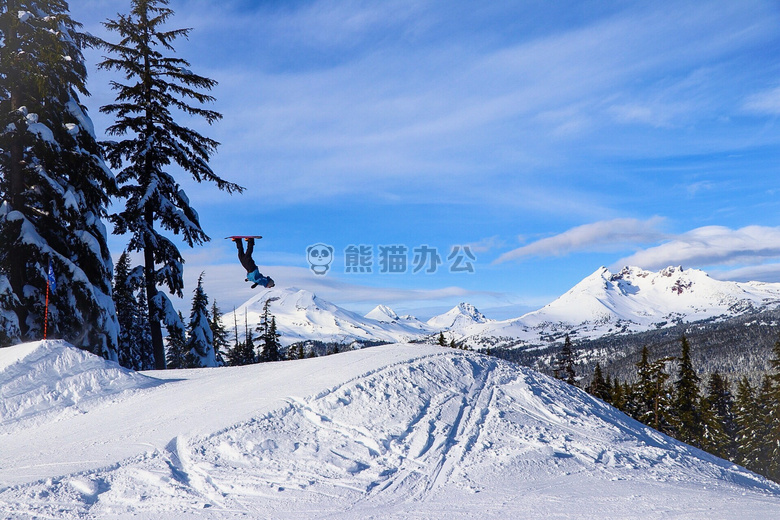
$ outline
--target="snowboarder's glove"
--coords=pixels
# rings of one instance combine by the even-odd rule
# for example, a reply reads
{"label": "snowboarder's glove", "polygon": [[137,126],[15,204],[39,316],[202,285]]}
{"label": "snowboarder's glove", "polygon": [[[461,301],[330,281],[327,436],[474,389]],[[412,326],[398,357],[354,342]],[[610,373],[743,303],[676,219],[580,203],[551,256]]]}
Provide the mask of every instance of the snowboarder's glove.
{"label": "snowboarder's glove", "polygon": [[257,287],[258,285],[259,284],[255,283],[250,287],[253,289]]}

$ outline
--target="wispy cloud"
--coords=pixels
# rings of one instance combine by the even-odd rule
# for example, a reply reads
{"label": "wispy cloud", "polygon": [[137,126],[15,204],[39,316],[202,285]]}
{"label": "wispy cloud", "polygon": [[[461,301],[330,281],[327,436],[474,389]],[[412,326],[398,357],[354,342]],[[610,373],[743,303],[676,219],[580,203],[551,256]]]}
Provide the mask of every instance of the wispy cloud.
{"label": "wispy cloud", "polygon": [[707,271],[713,278],[722,280],[748,282],[746,281],[757,281],[773,283],[780,282],[780,263],[769,263],[765,264],[755,265],[733,269],[718,269]]}
{"label": "wispy cloud", "polygon": [[[724,71],[702,73],[697,65],[761,40],[768,30],[743,11],[758,10],[758,4],[738,8],[728,3],[707,11],[692,3],[625,9],[580,25],[559,25],[530,39],[508,33],[486,45],[467,45],[447,34],[450,3],[422,2],[411,8],[404,2],[337,2],[326,0],[286,8],[247,10],[243,2],[224,12],[199,2],[214,21],[205,21],[210,37],[227,36],[236,47],[234,56],[223,49],[220,62],[209,64],[221,84],[217,93],[225,119],[214,129],[224,144],[214,164],[251,189],[256,177],[284,203],[335,198],[358,194],[380,197],[401,192],[412,200],[436,188],[441,197],[462,197],[464,192],[476,194],[486,202],[506,202],[496,190],[480,190],[481,181],[506,182],[510,176],[521,191],[556,163],[572,159],[575,148],[560,145],[561,141],[604,139],[616,121],[666,127],[708,117],[714,106],[720,109]],[[238,42],[225,31],[240,31],[245,41]],[[274,62],[274,56],[285,56],[284,64]],[[479,41],[478,34],[459,35]],[[680,72],[690,66],[695,72]]]}
{"label": "wispy cloud", "polygon": [[749,111],[761,114],[774,115],[780,115],[780,87],[775,88],[756,93],[748,97],[744,104],[744,108]]}
{"label": "wispy cloud", "polygon": [[732,229],[721,226],[705,226],[686,232],[665,243],[639,251],[616,262],[614,266],[635,265],[648,269],[657,269],[672,265],[682,265],[694,267],[746,264],[761,264],[780,255],[780,227],[749,226],[738,229]]}
{"label": "wispy cloud", "polygon": [[508,252],[501,255],[494,263],[498,263],[530,257],[560,256],[582,251],[619,251],[640,244],[644,244],[657,241],[665,236],[658,228],[664,219],[660,217],[654,217],[647,220],[624,218],[602,221],[575,227],[557,235],[539,240]]}

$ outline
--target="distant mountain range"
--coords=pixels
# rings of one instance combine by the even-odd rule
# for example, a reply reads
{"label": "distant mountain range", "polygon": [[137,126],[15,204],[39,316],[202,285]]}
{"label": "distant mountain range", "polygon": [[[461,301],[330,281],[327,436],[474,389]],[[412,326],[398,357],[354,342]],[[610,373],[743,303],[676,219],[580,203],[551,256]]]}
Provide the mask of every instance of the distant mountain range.
{"label": "distant mountain range", "polygon": [[[356,341],[393,342],[429,340],[443,331],[448,338],[474,346],[487,345],[526,347],[548,345],[568,334],[574,339],[587,339],[659,329],[687,322],[725,319],[780,306],[780,284],[755,282],[742,283],[714,280],[701,270],[669,267],[658,272],[647,271],[636,267],[627,267],[614,274],[603,266],[550,304],[517,318],[502,321],[488,319],[471,304],[462,303],[445,313],[423,322],[412,316],[400,316],[387,306],[379,305],[364,316],[321,299],[309,291],[295,288],[265,290],[235,310],[239,331],[244,331],[244,318],[253,329],[259,321],[265,302],[270,299],[269,310],[274,315],[284,346],[305,340],[344,343]],[[225,316],[226,326],[235,323],[231,313]]]}

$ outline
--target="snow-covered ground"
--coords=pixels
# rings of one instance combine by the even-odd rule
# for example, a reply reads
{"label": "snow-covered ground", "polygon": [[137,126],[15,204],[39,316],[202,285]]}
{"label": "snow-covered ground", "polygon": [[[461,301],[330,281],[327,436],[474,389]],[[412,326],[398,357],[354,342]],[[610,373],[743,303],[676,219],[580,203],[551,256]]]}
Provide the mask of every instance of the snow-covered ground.
{"label": "snow-covered ground", "polygon": [[693,518],[776,519],[780,513],[780,487],[738,467],[662,436],[581,391],[524,368],[481,355],[439,347],[397,344],[313,359],[238,367],[135,374],[59,342],[45,342],[0,349],[0,518],[275,518],[450,518]]}

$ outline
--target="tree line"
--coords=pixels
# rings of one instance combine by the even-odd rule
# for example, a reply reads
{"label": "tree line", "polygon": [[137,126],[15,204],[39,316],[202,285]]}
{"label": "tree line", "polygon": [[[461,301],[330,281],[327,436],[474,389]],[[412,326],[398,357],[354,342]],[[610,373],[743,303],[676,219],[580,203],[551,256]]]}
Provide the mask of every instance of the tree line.
{"label": "tree line", "polygon": [[[0,4],[0,346],[40,339],[47,334],[129,366],[166,368],[163,328],[173,337],[190,334],[192,363],[212,363],[212,355],[195,346],[208,338],[198,336],[201,325],[186,327],[165,292],[182,297],[184,259],[170,235],[175,235],[190,247],[209,240],[173,170],[230,193],[243,191],[243,187],[220,178],[208,164],[219,143],[177,122],[182,115],[203,119],[210,125],[222,117],[207,106],[215,101],[208,93],[217,83],[190,70],[190,63],[176,55],[173,43],[179,38],[188,37],[190,29],[165,29],[165,25],[174,14],[166,0],[130,0],[129,11],[103,23],[117,39],[109,42],[87,34],[71,17],[65,0],[6,0]],[[116,94],[115,101],[98,109],[115,120],[105,131],[113,140],[99,141],[81,98],[89,96],[84,49],[98,48],[107,53],[97,67],[117,73],[110,85]],[[140,265],[132,265],[126,255],[112,284],[113,263],[107,244],[106,220],[113,224],[113,233],[128,237],[127,252],[139,252]],[[133,334],[143,344],[151,345],[150,351],[137,352],[120,349]],[[131,317],[118,312],[130,301],[143,312]],[[107,208],[112,201],[118,201],[119,210],[110,214]]]}
{"label": "tree line", "polygon": [[[603,373],[600,363],[596,364],[590,384],[584,390],[611,404],[633,418],[665,434],[727,460],[734,462],[780,483],[780,339],[775,343],[769,363],[771,372],[763,376],[759,385],[752,385],[746,375],[736,382],[736,395],[732,382],[718,372],[711,373],[706,381],[702,381],[691,360],[690,343],[684,334],[680,339],[680,356],[666,356],[651,360],[647,346],[643,348],[640,361],[635,364],[635,373],[632,380],[621,380]],[[553,364],[554,376],[577,386],[573,353],[568,338]]]}

